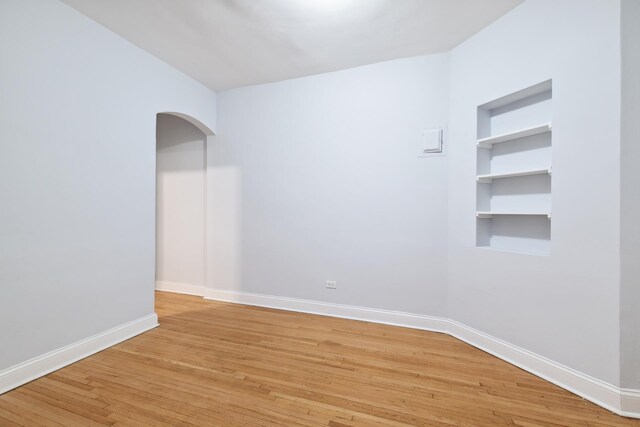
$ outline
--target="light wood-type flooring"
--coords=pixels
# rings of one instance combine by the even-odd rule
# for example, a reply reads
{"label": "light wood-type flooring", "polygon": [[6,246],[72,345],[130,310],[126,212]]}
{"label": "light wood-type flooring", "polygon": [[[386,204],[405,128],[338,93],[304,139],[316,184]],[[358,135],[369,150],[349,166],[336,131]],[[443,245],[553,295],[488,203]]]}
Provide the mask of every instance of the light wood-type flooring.
{"label": "light wood-type flooring", "polygon": [[488,354],[447,335],[384,325],[203,300],[197,297],[157,292],[157,311],[161,319],[159,327],[0,396],[0,426],[88,426],[99,425],[182,426],[500,426],[640,426],[640,421],[622,418]]}

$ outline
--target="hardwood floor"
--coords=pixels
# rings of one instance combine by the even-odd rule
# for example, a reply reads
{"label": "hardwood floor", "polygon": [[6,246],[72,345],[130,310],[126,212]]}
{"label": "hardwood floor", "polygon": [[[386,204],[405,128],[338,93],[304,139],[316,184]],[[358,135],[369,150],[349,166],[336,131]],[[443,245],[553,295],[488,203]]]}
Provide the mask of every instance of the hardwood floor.
{"label": "hardwood floor", "polygon": [[447,425],[466,426],[640,426],[640,421],[622,418],[454,338],[441,334],[348,320],[208,301],[196,297],[157,292],[157,307],[162,326],[0,396],[0,426],[91,426],[95,425],[204,426],[443,426]]}

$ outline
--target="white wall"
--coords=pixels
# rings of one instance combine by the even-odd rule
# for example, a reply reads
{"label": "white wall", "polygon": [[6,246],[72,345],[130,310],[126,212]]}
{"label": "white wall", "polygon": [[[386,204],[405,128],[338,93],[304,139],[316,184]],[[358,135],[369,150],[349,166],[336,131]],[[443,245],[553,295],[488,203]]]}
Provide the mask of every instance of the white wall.
{"label": "white wall", "polygon": [[621,190],[621,251],[622,283],[620,300],[621,306],[621,387],[640,389],[640,223],[640,167],[640,89],[640,3],[636,0],[623,0],[621,4],[622,30],[622,115]]}
{"label": "white wall", "polygon": [[[452,138],[449,174],[449,315],[463,323],[611,384],[619,384],[619,320],[620,134],[620,101],[619,2],[608,0],[529,0],[452,51],[451,105],[450,124]],[[475,248],[476,106],[544,80],[553,78],[553,156],[551,246],[551,256],[531,256]]]}
{"label": "white wall", "polygon": [[[446,315],[447,157],[418,158],[421,132],[427,126],[445,124],[448,110],[448,54],[386,62],[349,70],[219,93],[219,132],[208,154],[211,240],[209,286],[215,288],[437,315]],[[325,290],[325,280],[337,281],[337,290]]]}
{"label": "white wall", "polygon": [[204,257],[205,245],[205,219],[204,215],[205,199],[205,152],[206,136],[195,126],[183,119],[172,115],[159,114],[157,125],[157,169],[156,262],[156,281],[159,287],[181,285],[204,287],[205,265]]}
{"label": "white wall", "polygon": [[[607,0],[529,0],[448,54],[394,61],[328,74],[219,93],[219,134],[209,157],[209,288],[289,297],[447,317],[610,384],[620,385],[620,64],[620,3]],[[515,254],[476,248],[476,106],[548,79],[553,79],[553,157],[551,256]],[[449,157],[416,159],[416,137],[422,128],[449,120]],[[338,290],[325,290],[324,280],[337,280]]]}
{"label": "white wall", "polygon": [[0,161],[0,370],[130,321],[153,313],[156,114],[163,111],[176,111],[192,115],[215,129],[215,94],[60,2],[47,0],[1,0],[0,12]]}

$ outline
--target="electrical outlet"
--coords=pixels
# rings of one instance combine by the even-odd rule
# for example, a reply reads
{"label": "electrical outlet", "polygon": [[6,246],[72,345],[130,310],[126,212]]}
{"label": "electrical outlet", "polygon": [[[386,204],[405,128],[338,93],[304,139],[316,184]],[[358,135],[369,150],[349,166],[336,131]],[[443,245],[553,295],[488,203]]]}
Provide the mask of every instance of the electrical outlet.
{"label": "electrical outlet", "polygon": [[326,288],[329,289],[336,289],[337,287],[336,282],[334,281],[326,281]]}

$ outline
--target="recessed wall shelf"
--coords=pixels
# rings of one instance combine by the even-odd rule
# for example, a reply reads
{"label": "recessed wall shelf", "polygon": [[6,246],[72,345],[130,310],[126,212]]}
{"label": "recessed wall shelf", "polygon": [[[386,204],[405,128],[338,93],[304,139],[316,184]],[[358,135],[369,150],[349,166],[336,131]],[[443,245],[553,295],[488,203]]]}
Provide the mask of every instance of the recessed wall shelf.
{"label": "recessed wall shelf", "polygon": [[478,147],[491,149],[494,144],[510,141],[544,133],[552,131],[552,123],[546,123],[540,125],[519,129],[514,131],[480,139],[476,142]]}
{"label": "recessed wall shelf", "polygon": [[476,247],[523,254],[550,255],[551,242],[552,116],[552,82],[549,80],[477,106],[476,172]]}
{"label": "recessed wall shelf", "polygon": [[538,251],[532,250],[519,250],[510,248],[508,249],[503,249],[498,247],[484,246],[477,246],[478,249],[484,250],[492,252],[506,252],[514,254],[530,255],[539,256],[548,256],[548,251],[542,250]]}
{"label": "recessed wall shelf", "polygon": [[478,211],[476,214],[477,218],[481,218],[485,219],[492,218],[495,216],[505,216],[509,215],[510,216],[545,216],[549,219],[551,219],[551,212],[512,212],[490,211]]}
{"label": "recessed wall shelf", "polygon": [[546,174],[551,175],[552,171],[550,167],[548,168],[525,170],[513,172],[477,175],[477,182],[482,183],[492,183],[494,179],[508,178],[515,177]]}

